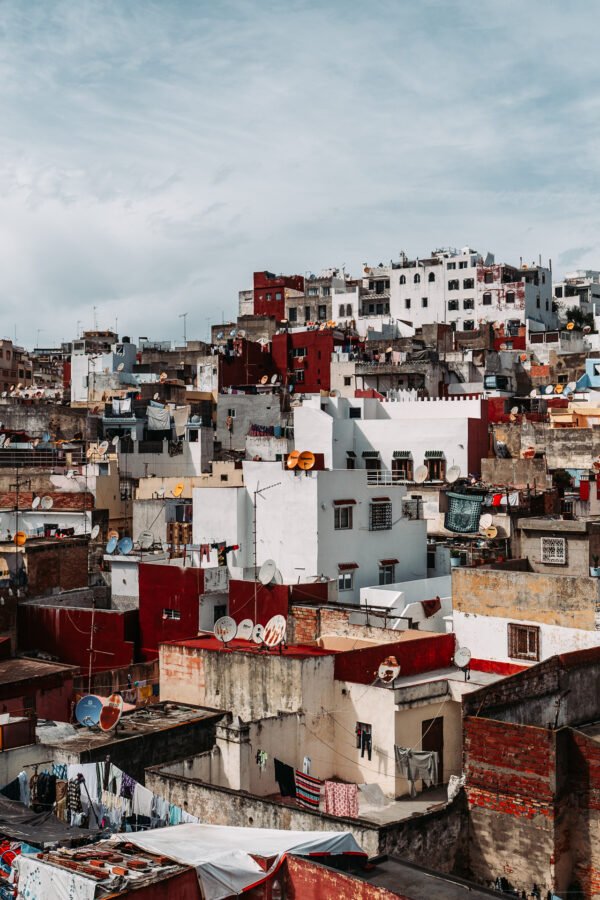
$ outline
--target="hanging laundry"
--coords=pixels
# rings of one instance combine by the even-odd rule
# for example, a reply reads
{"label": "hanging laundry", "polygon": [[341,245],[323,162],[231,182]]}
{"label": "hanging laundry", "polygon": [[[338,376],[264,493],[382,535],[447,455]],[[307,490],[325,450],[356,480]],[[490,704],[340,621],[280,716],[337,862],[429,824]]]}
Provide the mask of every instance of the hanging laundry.
{"label": "hanging laundry", "polygon": [[67,808],[70,813],[82,813],[81,788],[80,776],[78,776],[69,780],[67,790]]}
{"label": "hanging laundry", "polygon": [[133,798],[135,787],[137,783],[135,779],[123,772],[120,792],[120,796],[130,800]]}
{"label": "hanging laundry", "polygon": [[233,545],[227,546],[225,542],[217,542],[210,545],[211,549],[216,549],[218,556],[218,566],[223,567],[227,565],[227,554],[231,552],[239,549],[239,545]]}
{"label": "hanging laundry", "polygon": [[358,817],[358,788],[357,784],[350,784],[331,781],[325,781],[325,812],[331,815],[350,817],[354,818]]}
{"label": "hanging laundry", "polygon": [[321,780],[309,775],[307,775],[295,769],[296,800],[303,806],[309,809],[318,810],[323,784]]}
{"label": "hanging laundry", "polygon": [[210,560],[210,544],[200,544],[199,550],[200,556],[200,564],[205,558],[208,563]]}
{"label": "hanging laundry", "polygon": [[425,785],[430,786],[438,784],[438,753],[434,751],[416,751],[412,749],[394,746],[397,771],[408,781],[410,796],[414,798],[417,794],[415,784],[416,780],[422,780]]}
{"label": "hanging laundry", "polygon": [[294,771],[293,767],[286,764],[274,757],[275,779],[279,786],[281,797],[296,797],[296,788],[294,776]]}
{"label": "hanging laundry", "polygon": [[138,783],[135,786],[132,803],[132,812],[137,815],[142,815],[151,818],[153,796],[152,792]]}
{"label": "hanging laundry", "polygon": [[372,735],[370,727],[367,729],[363,729],[361,735],[361,758],[365,757],[365,753],[367,753],[368,759],[370,762],[372,754]]}
{"label": "hanging laundry", "polygon": [[37,805],[46,810],[52,808],[56,800],[56,776],[47,772],[43,772],[39,775],[37,789]]}
{"label": "hanging laundry", "polygon": [[303,760],[303,774],[308,775],[310,774],[311,764],[311,757],[307,756],[305,756]]}
{"label": "hanging laundry", "polygon": [[170,431],[171,423],[170,411],[166,408],[158,409],[150,406],[147,408],[148,426],[148,430],[157,431]]}
{"label": "hanging laundry", "polygon": [[264,771],[266,767],[268,759],[268,754],[266,751],[259,749],[256,755],[256,762],[260,770]]}

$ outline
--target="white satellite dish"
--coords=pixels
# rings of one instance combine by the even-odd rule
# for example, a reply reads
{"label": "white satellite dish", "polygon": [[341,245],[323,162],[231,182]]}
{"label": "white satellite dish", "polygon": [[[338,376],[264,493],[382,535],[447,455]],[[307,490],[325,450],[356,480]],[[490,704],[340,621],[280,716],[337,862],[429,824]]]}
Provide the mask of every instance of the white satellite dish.
{"label": "white satellite dish", "polygon": [[471,659],[471,651],[466,647],[459,647],[456,651],[454,657],[454,663],[457,668],[465,669],[469,666]]}
{"label": "white satellite dish", "polygon": [[530,392],[530,396],[531,398],[535,398],[538,397],[538,390],[537,388],[533,388]]}
{"label": "white satellite dish", "polygon": [[257,644],[262,644],[264,636],[264,627],[260,624],[255,624],[252,633],[252,641]]}
{"label": "white satellite dish", "polygon": [[138,541],[139,545],[142,550],[150,550],[154,543],[154,536],[152,532],[148,531],[142,531],[139,536]]}
{"label": "white satellite dish", "polygon": [[461,474],[460,466],[451,466],[446,475],[446,481],[451,484],[457,481]]}
{"label": "white satellite dish", "polygon": [[377,672],[378,678],[385,684],[392,684],[396,679],[399,676],[401,668],[396,659],[394,657],[384,660],[379,666]]}
{"label": "white satellite dish", "polygon": [[109,447],[109,442],[105,440],[100,443],[100,444],[98,448],[99,453],[103,455],[106,453]]}
{"label": "white satellite dish", "polygon": [[153,400],[156,401],[159,399],[160,395],[157,391],[153,396]]}
{"label": "white satellite dish", "polygon": [[278,379],[278,375],[276,374],[274,374],[271,378],[271,384],[274,385],[277,383]]}
{"label": "white satellite dish", "polygon": [[31,506],[32,509],[36,509],[39,507],[41,499],[38,495],[33,500]]}
{"label": "white satellite dish", "polygon": [[273,582],[277,570],[276,563],[272,560],[268,558],[261,566],[258,576],[258,581],[263,585],[267,586]]}
{"label": "white satellite dish", "polygon": [[92,540],[95,540],[98,536],[100,532],[100,526],[97,524],[92,527],[90,536]]}
{"label": "white satellite dish", "polygon": [[119,437],[118,435],[115,435],[112,439],[111,443],[113,447],[116,447],[119,443],[120,438]]}
{"label": "white satellite dish", "polygon": [[237,630],[237,624],[230,616],[223,616],[216,621],[214,625],[214,633],[216,638],[224,644],[228,643],[235,638]]}
{"label": "white satellite dish", "polygon": [[248,618],[241,620],[237,626],[236,638],[244,640],[251,640],[254,627],[254,624],[252,620]]}
{"label": "white satellite dish", "polygon": [[281,615],[274,615],[267,623],[264,630],[263,642],[267,646],[271,648],[278,646],[285,638],[287,625],[285,617]]}
{"label": "white satellite dish", "polygon": [[46,511],[52,509],[53,505],[53,499],[49,495],[45,495],[45,496],[41,498],[41,508]]}
{"label": "white satellite dish", "polygon": [[512,415],[517,415],[519,412],[519,407],[515,406],[513,407],[512,407],[510,412],[511,412]]}
{"label": "white satellite dish", "polygon": [[422,483],[426,481],[428,476],[428,468],[424,465],[420,465],[416,470],[414,474],[414,479],[416,483]]}
{"label": "white satellite dish", "polygon": [[567,384],[567,388],[571,391],[577,390],[576,389],[577,385],[575,381],[572,381]]}
{"label": "white satellite dish", "polygon": [[491,514],[486,513],[480,517],[479,528],[480,532],[484,530],[489,528],[492,524],[493,518]]}
{"label": "white satellite dish", "polygon": [[554,393],[554,386],[552,385],[547,385],[544,389],[544,393],[548,395]]}
{"label": "white satellite dish", "polygon": [[125,367],[125,363],[124,362],[120,362],[117,367],[117,372],[121,372],[123,371]]}

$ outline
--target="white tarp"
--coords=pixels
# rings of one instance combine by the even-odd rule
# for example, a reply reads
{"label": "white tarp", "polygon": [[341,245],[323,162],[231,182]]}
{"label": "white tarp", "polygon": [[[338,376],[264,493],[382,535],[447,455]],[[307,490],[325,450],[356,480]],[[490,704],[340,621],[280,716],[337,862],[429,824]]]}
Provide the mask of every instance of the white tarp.
{"label": "white tarp", "polygon": [[[149,831],[114,835],[111,839],[117,843],[127,842],[149,852],[165,856],[182,864],[196,867],[205,900],[220,900],[242,892],[265,879],[286,853],[304,856],[315,854],[337,855],[347,853],[365,855],[350,832],[294,831],[195,824],[186,824]],[[276,857],[276,861],[266,873],[251,856]]]}
{"label": "white tarp", "polygon": [[97,881],[58,867],[39,859],[23,855],[18,858],[19,880],[19,891],[16,900],[63,900],[94,900]]}

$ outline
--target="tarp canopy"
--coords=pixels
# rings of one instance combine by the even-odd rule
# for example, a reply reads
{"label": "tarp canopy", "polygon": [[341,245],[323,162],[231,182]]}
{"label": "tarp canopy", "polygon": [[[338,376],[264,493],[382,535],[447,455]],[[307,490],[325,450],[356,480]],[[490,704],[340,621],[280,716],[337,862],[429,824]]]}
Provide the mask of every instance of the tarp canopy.
{"label": "tarp canopy", "polygon": [[[366,856],[350,832],[294,831],[195,824],[183,824],[144,832],[115,835],[110,839],[116,843],[128,842],[151,853],[165,856],[184,865],[195,866],[204,897],[208,900],[220,900],[241,893],[266,880],[287,853],[304,856],[348,854]],[[267,872],[252,857],[276,858]]]}
{"label": "tarp canopy", "polygon": [[57,818],[51,811],[37,813],[21,803],[12,801],[0,794],[0,833],[15,841],[23,841],[35,847],[42,847],[59,842],[64,843],[70,840],[88,839],[97,836],[97,831],[68,826]]}

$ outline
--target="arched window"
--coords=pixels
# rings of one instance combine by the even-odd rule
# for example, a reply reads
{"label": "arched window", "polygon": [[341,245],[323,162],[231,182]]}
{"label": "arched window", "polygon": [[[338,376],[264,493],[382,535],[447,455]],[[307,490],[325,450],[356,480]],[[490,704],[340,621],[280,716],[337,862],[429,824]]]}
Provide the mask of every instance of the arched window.
{"label": "arched window", "polygon": [[352,315],[352,306],[349,302],[346,306],[346,315],[347,317],[351,317]]}
{"label": "arched window", "polygon": [[343,317],[344,315],[344,308],[345,310],[344,304],[340,304],[339,307],[339,317]]}
{"label": "arched window", "polygon": [[483,295],[483,305],[491,305],[492,303],[492,296],[491,292],[485,292]]}
{"label": "arched window", "polygon": [[406,279],[405,275],[401,275],[399,280],[399,284],[401,285],[405,285],[406,283]]}
{"label": "arched window", "polygon": [[428,276],[428,281],[431,282],[435,282],[435,274],[434,272],[430,272]]}
{"label": "arched window", "polygon": [[508,291],[506,294],[506,302],[509,303],[514,303],[515,301],[515,295],[514,291]]}
{"label": "arched window", "polygon": [[421,277],[419,273],[416,273],[413,280],[415,284],[420,283],[421,279]]}

